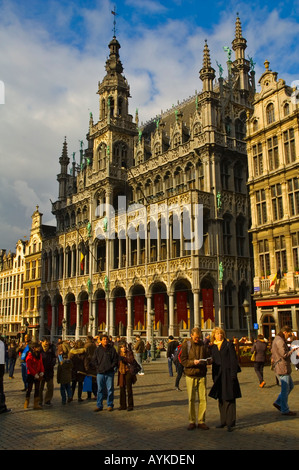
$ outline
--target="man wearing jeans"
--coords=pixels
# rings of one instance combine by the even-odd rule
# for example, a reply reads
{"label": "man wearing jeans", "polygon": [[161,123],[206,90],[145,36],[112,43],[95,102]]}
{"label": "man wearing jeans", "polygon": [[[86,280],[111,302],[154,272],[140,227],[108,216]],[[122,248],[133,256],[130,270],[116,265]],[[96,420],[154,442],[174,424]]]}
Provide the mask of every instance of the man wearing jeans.
{"label": "man wearing jeans", "polygon": [[271,359],[274,371],[279,376],[281,388],[281,391],[273,405],[276,408],[285,416],[294,416],[297,414],[289,410],[288,401],[288,396],[294,387],[294,385],[291,376],[291,362],[290,357],[294,349],[289,350],[287,341],[292,335],[292,329],[288,326],[284,326],[275,338],[272,345],[272,357]]}
{"label": "man wearing jeans", "polygon": [[112,411],[114,406],[114,377],[115,369],[118,364],[118,355],[114,347],[109,343],[109,339],[107,335],[103,335],[101,339],[101,343],[95,351],[93,359],[93,363],[96,369],[97,375],[97,384],[98,388],[97,395],[97,406],[94,411],[103,411],[103,401],[105,392],[107,391],[107,406],[108,411]]}
{"label": "man wearing jeans", "polygon": [[144,375],[144,370],[142,364],[143,356],[145,351],[145,347],[144,343],[141,339],[139,335],[137,336],[136,337],[136,341],[134,349],[135,349],[136,360],[139,365],[141,368],[141,369],[138,373],[138,375]]}
{"label": "man wearing jeans", "polygon": [[192,430],[196,428],[196,396],[198,399],[198,406],[197,427],[202,430],[208,430],[209,428],[205,423],[205,415],[207,402],[206,397],[207,393],[206,388],[207,360],[209,356],[209,351],[208,346],[203,343],[200,328],[193,328],[191,332],[191,340],[184,342],[182,346],[181,359],[181,364],[183,365],[186,378],[186,382],[189,406],[189,423],[188,430]]}

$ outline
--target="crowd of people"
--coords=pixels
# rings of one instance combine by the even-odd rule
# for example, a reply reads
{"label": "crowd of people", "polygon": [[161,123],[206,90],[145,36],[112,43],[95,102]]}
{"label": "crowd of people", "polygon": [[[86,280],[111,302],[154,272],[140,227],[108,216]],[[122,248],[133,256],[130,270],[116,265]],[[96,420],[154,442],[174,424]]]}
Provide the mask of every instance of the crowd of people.
{"label": "crowd of people", "polygon": [[[3,385],[3,378],[5,371],[9,374],[9,379],[13,379],[16,360],[20,356],[22,377],[25,395],[24,410],[30,406],[30,399],[33,394],[33,409],[40,409],[44,406],[51,406],[54,392],[55,366],[57,365],[57,382],[60,387],[61,402],[64,406],[77,398],[79,402],[83,401],[82,394],[87,391],[87,398],[96,400],[95,412],[103,411],[103,401],[107,400],[107,411],[114,410],[114,378],[117,373],[117,385],[119,389],[119,410],[133,411],[134,407],[133,386],[136,382],[138,374],[144,376],[143,361],[148,360],[150,347],[138,336],[134,345],[127,343],[125,338],[116,337],[115,342],[105,334],[94,338],[88,335],[85,341],[79,340],[72,342],[59,340],[55,346],[45,337],[39,342],[33,342],[27,334],[21,344],[0,342],[0,414],[11,410],[6,407]],[[206,421],[207,395],[206,380],[208,365],[212,365],[212,379],[213,383],[208,396],[218,401],[220,420],[219,427],[232,431],[236,424],[236,400],[242,396],[238,376],[241,371],[234,341],[227,339],[225,331],[217,326],[204,340],[201,331],[197,328],[192,329],[190,338],[179,341],[169,336],[167,351],[168,373],[173,378],[173,364],[176,371],[175,390],[181,391],[179,386],[181,378],[185,375],[188,401],[188,430],[198,429],[209,430]],[[295,416],[295,412],[290,411],[288,404],[288,397],[294,386],[291,376],[291,355],[295,352],[299,357],[298,346],[291,346],[291,342],[294,338],[291,328],[285,325],[276,336],[272,344],[272,367],[281,390],[273,406],[286,416]],[[261,388],[265,386],[263,370],[266,359],[267,344],[263,336],[259,335],[252,345],[251,350],[253,357],[255,371]]]}
{"label": "crowd of people", "polygon": [[64,405],[74,400],[76,396],[79,402],[83,401],[82,393],[87,391],[87,399],[95,399],[97,404],[94,411],[101,411],[103,407],[103,400],[107,400],[108,411],[112,411],[114,407],[114,377],[117,373],[117,383],[120,389],[120,399],[119,410],[134,410],[133,391],[132,385],[136,382],[138,374],[143,375],[141,351],[145,352],[145,345],[139,336],[133,352],[132,344],[127,344],[125,338],[117,337],[114,343],[106,334],[97,337],[87,336],[86,341],[80,340],[72,342],[59,339],[56,345],[50,343],[47,337],[38,342],[32,341],[27,334],[21,344],[0,342],[1,349],[0,358],[1,372],[0,376],[1,384],[0,393],[1,397],[0,412],[10,411],[5,404],[5,396],[3,388],[3,378],[5,371],[9,373],[9,379],[14,379],[14,369],[17,358],[20,357],[21,372],[25,395],[24,410],[30,406],[30,400],[33,394],[33,409],[40,409],[44,406],[51,406],[54,392],[55,368],[57,364],[57,382],[60,387],[61,402]]}

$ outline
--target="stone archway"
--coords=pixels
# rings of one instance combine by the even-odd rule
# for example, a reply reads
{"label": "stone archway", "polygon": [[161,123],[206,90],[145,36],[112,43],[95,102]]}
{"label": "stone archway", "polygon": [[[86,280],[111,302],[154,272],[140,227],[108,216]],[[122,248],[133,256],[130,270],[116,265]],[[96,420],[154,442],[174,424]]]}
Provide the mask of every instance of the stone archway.
{"label": "stone archway", "polygon": [[154,330],[158,330],[158,336],[168,336],[169,324],[169,303],[166,285],[161,281],[155,281],[150,288],[150,292],[152,296],[152,307],[154,308],[155,316],[154,326]]}

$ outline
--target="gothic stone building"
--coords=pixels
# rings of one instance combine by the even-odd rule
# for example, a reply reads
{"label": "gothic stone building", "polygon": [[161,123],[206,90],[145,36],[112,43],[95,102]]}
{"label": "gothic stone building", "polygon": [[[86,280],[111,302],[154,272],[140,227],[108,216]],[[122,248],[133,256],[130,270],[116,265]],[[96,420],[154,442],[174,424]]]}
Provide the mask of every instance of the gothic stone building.
{"label": "gothic stone building", "polygon": [[203,64],[199,74],[203,90],[144,125],[140,125],[137,110],[134,118],[129,112],[130,87],[124,75],[119,53],[120,45],[115,35],[109,45],[110,54],[106,62],[106,75],[98,85],[99,105],[99,119],[95,122],[90,114],[86,148],[82,145],[80,163],[70,162],[66,140],[63,145],[58,178],[59,196],[51,209],[57,220],[56,235],[43,239],[41,310],[41,334],[76,336],[105,331],[112,335],[126,335],[129,340],[139,333],[150,339],[152,326],[156,337],[189,336],[191,328],[198,325],[203,332],[210,331],[215,324],[224,326],[231,337],[245,328],[243,302],[251,296],[252,268],[249,238],[250,216],[247,187],[246,122],[255,91],[255,77],[250,63],[245,57],[246,41],[242,36],[241,23],[237,17],[232,49],[228,48],[227,77],[223,78],[223,67],[217,82],[215,71],[212,67],[208,45],[204,45]]}

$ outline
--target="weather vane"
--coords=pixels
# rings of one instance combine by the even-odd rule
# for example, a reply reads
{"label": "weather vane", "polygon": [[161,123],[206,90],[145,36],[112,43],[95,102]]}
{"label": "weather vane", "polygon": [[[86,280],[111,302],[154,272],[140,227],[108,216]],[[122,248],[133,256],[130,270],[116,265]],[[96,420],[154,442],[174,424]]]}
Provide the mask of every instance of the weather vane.
{"label": "weather vane", "polygon": [[116,37],[116,15],[117,17],[116,8],[114,5],[114,10],[111,11],[111,13],[114,17],[113,25],[113,29],[114,37]]}

